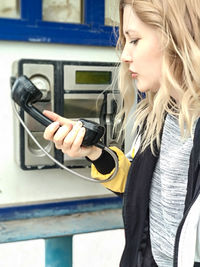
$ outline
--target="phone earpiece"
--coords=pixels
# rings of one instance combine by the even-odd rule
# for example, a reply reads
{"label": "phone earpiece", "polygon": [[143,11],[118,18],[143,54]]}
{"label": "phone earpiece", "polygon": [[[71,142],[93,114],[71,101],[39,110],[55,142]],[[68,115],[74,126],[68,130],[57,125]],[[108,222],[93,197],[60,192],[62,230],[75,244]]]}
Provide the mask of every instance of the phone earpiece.
{"label": "phone earpiece", "polygon": [[42,95],[41,91],[35,87],[35,85],[25,76],[20,76],[20,77],[16,79],[12,87],[12,91],[11,92],[13,100],[19,105],[23,108],[27,108],[25,107],[29,104],[32,104],[36,102],[41,99]]}
{"label": "phone earpiece", "polygon": [[30,115],[38,121],[45,126],[47,126],[53,122],[53,121],[48,118],[42,114],[39,110],[31,104],[35,103],[41,99],[42,95],[41,91],[25,76],[20,76],[20,77],[16,79],[12,87],[11,95],[13,100],[23,109]]}

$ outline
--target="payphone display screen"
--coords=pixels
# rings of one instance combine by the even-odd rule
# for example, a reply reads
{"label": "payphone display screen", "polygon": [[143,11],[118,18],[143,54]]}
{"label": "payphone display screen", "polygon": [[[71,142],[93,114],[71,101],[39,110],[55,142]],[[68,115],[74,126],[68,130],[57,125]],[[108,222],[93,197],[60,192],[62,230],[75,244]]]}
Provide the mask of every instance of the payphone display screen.
{"label": "payphone display screen", "polygon": [[101,109],[103,100],[91,99],[86,99],[88,98],[82,99],[78,99],[65,98],[64,103],[64,117],[72,119],[73,118],[83,118],[81,117],[88,118],[99,118],[100,116]]}
{"label": "payphone display screen", "polygon": [[112,72],[110,71],[90,71],[86,70],[88,71],[76,71],[76,84],[111,84],[112,80]]}

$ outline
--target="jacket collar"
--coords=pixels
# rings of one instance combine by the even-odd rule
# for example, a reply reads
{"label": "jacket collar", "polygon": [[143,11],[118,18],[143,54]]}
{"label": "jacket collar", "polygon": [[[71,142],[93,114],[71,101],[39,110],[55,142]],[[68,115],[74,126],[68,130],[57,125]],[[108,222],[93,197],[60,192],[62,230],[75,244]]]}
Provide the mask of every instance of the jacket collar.
{"label": "jacket collar", "polygon": [[186,198],[185,203],[185,211],[187,210],[190,205],[191,202],[199,192],[200,186],[199,172],[200,164],[200,119],[198,119],[195,129],[194,135],[193,146],[190,157],[190,161],[188,173],[188,182]]}
{"label": "jacket collar", "polygon": [[199,118],[196,125],[194,136],[193,145],[194,161],[194,165],[193,165],[195,169],[196,170],[198,166],[199,164],[200,166],[200,118]]}

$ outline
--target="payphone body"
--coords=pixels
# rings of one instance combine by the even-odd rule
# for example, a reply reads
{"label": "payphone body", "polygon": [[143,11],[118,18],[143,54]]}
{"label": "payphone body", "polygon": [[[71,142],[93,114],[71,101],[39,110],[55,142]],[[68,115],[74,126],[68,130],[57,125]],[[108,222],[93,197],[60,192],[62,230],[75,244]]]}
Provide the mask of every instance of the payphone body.
{"label": "payphone body", "polygon": [[[22,59],[13,63],[12,82],[16,78],[22,75],[26,75],[41,91],[43,95],[41,100],[34,105],[41,111],[47,109],[55,112],[69,119],[76,120],[82,118],[91,120],[101,124],[105,127],[106,131],[102,141],[107,146],[115,145],[122,149],[123,143],[123,137],[119,138],[118,134],[114,133],[113,129],[114,119],[118,107],[121,103],[120,95],[118,90],[117,79],[118,65],[115,63],[93,62],[65,61],[28,59]],[[16,158],[22,169],[32,169],[55,168],[56,166],[35,144],[16,119],[14,128],[16,132],[15,148]],[[84,167],[89,165],[88,161],[82,158],[73,159],[64,154],[59,150],[54,147],[53,143],[48,141],[43,138],[44,127],[19,108],[20,115],[34,136],[50,155],[68,167]]]}

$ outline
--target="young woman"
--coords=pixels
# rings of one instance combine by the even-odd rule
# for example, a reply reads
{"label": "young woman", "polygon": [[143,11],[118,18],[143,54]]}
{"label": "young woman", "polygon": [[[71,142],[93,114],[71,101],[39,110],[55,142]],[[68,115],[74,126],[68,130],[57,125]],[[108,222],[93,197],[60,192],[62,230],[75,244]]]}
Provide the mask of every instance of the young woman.
{"label": "young woman", "polygon": [[[119,83],[122,96],[124,100],[124,108],[120,113],[126,117],[135,99],[133,81],[137,84],[138,91],[146,93],[146,98],[139,102],[134,118],[133,128],[138,134],[139,149],[134,151],[134,160],[128,159],[120,150],[114,147],[112,148],[118,156],[119,162],[119,170],[117,176],[111,181],[104,184],[107,188],[123,196],[123,214],[126,242],[120,265],[120,267],[151,267],[155,266],[164,267],[185,267],[200,266],[199,234],[200,202],[200,65],[200,1],[194,0],[120,0],[120,23],[118,47],[122,50],[121,61],[121,69]],[[73,157],[87,156],[92,162],[92,176],[104,179],[110,176],[113,171],[114,163],[107,153],[96,147],[81,147],[85,131],[80,122],[75,123],[45,110],[44,114],[54,121],[45,131],[44,137],[54,142],[56,147],[69,155]]]}

